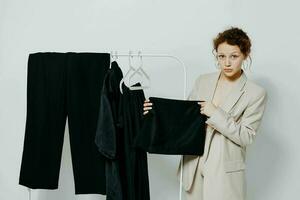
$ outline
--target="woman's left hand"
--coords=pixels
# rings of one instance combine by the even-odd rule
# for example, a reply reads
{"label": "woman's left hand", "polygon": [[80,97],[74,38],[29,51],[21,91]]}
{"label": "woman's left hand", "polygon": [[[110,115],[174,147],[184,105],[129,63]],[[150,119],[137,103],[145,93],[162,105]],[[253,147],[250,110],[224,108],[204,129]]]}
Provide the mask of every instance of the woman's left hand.
{"label": "woman's left hand", "polygon": [[202,114],[207,115],[205,116],[210,117],[213,113],[217,109],[215,105],[210,102],[206,101],[201,101],[203,102],[198,102],[199,105],[201,105],[200,112]]}

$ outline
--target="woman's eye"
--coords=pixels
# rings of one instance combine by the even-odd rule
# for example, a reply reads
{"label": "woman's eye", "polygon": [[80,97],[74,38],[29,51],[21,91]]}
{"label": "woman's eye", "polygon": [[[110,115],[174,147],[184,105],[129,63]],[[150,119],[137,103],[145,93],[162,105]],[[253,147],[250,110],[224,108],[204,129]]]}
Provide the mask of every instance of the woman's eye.
{"label": "woman's eye", "polygon": [[232,55],[233,58],[237,58],[239,56],[237,55]]}
{"label": "woman's eye", "polygon": [[220,55],[217,57],[222,58],[224,57],[224,55]]}

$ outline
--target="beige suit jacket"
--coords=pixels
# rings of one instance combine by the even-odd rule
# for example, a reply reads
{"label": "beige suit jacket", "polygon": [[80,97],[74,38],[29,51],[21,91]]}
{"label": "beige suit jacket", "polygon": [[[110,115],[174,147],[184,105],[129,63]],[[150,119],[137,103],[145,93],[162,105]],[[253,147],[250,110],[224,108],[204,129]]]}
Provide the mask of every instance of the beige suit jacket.
{"label": "beige suit jacket", "polygon": [[[245,72],[244,71],[228,97],[221,104],[213,114],[206,120],[207,127],[205,149],[202,159],[205,161],[205,170],[207,178],[218,179],[216,183],[224,182],[229,185],[244,184],[245,180],[239,180],[239,178],[227,179],[227,176],[223,175],[218,176],[218,174],[224,174],[232,172],[244,170],[246,166],[245,164],[246,146],[251,144],[254,140],[261,122],[265,108],[267,98],[267,94],[264,88],[247,79]],[[190,100],[197,100],[212,101],[213,96],[216,88],[217,82],[221,73],[217,72],[200,75],[196,80],[193,88],[188,98]],[[183,186],[186,191],[190,190],[194,181],[195,174],[200,158],[199,156],[192,156],[186,155],[184,157],[183,168]],[[211,147],[213,138],[218,139],[219,152],[213,152],[215,147]],[[180,165],[179,163],[178,172],[178,179],[180,176]],[[240,179],[244,179],[245,176],[240,176]],[[212,185],[213,189],[218,185]],[[212,159],[207,159],[210,157],[216,157]],[[226,190],[231,188],[226,186]],[[209,162],[206,162],[208,160],[213,160]],[[216,135],[219,137],[214,137]]]}

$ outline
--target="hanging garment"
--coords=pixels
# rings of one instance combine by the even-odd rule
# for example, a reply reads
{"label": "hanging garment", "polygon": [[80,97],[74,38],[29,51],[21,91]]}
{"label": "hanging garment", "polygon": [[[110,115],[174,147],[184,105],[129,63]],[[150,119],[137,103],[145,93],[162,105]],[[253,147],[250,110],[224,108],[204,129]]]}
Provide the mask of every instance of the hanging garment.
{"label": "hanging garment", "polygon": [[105,182],[105,158],[97,152],[97,147],[94,141],[100,103],[99,100],[104,76],[109,67],[110,57],[109,53],[65,53],[47,52],[30,54],[28,62],[27,103],[27,111],[26,126],[22,160],[19,180],[19,184],[26,186],[33,189],[58,189],[58,183],[66,119],[68,115],[68,120],[72,160],[73,170],[75,185],[75,194],[88,194],[92,193],[105,194],[106,187]]}
{"label": "hanging garment", "polygon": [[123,83],[123,94],[120,93],[119,84],[123,76],[122,72],[115,60],[105,77],[101,98],[101,102],[99,114],[98,123],[95,141],[98,147],[99,152],[107,158],[106,162],[107,192],[107,200],[150,200],[148,173],[147,155],[145,151],[133,148],[133,139],[136,135],[140,127],[143,109],[143,103],[145,99],[144,94],[142,90],[129,90]]}
{"label": "hanging garment", "polygon": [[152,97],[148,98],[152,104],[153,102],[152,108],[143,118],[143,122],[140,131],[135,139],[134,146],[150,153],[180,155],[202,155],[204,151],[206,124],[206,116],[200,113],[200,105],[196,104],[200,101],[191,101],[171,99]]}

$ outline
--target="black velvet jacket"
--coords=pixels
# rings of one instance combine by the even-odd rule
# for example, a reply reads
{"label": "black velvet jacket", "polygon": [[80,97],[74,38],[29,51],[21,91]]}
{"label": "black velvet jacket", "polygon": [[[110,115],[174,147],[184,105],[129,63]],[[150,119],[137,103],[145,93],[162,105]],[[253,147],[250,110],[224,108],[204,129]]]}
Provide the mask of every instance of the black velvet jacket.
{"label": "black velvet jacket", "polygon": [[133,140],[137,134],[141,124],[143,107],[143,103],[145,99],[144,94],[142,90],[137,90],[131,91],[123,84],[123,94],[120,93],[119,84],[123,76],[122,72],[117,63],[113,62],[111,67],[105,77],[101,97],[101,102],[96,135],[95,142],[98,147],[99,152],[107,158],[106,165],[107,200],[149,200],[150,198],[147,159],[147,155],[145,151],[133,148]]}

